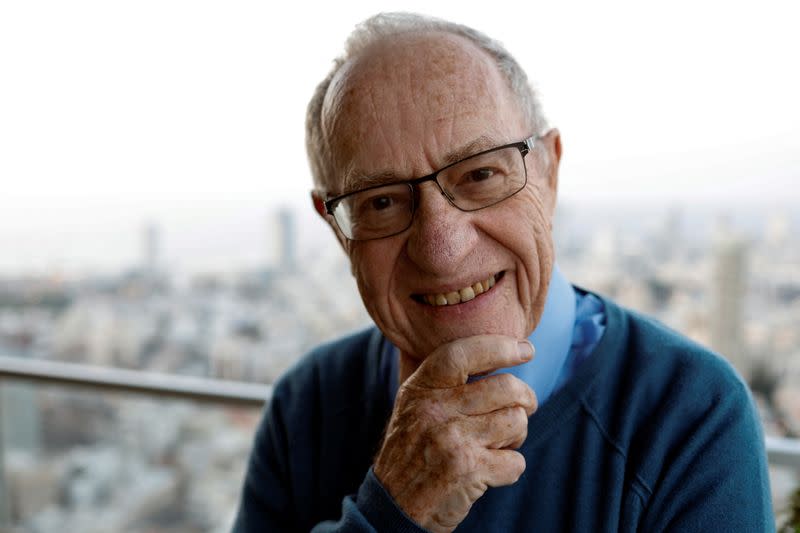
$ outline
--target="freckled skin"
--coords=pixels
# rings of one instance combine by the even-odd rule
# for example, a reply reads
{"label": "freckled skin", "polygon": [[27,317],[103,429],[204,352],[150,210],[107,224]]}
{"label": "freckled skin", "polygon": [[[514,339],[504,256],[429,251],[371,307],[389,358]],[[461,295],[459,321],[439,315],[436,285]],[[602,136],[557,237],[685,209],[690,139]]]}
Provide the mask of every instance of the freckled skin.
{"label": "freckled skin", "polygon": [[[475,334],[500,333],[520,338],[527,337],[540,319],[554,258],[550,228],[555,203],[558,135],[553,131],[532,154],[527,155],[528,186],[515,196],[495,206],[468,214],[451,207],[430,182],[423,186],[414,224],[409,230],[389,238],[363,242],[342,242],[351,260],[353,273],[368,311],[382,331],[402,351],[406,366],[413,369],[426,355],[445,342]],[[443,166],[442,155],[485,134],[497,139],[497,144],[520,141],[532,133],[504,79],[484,53],[455,35],[408,36],[377,45],[344,69],[333,81],[323,108],[323,123],[345,168],[354,168],[366,174],[389,170],[408,178],[424,175]],[[471,320],[432,320],[420,313],[410,295],[420,288],[466,277],[473,283],[505,269],[507,278],[495,308]],[[543,168],[541,150],[550,151],[551,167]]]}
{"label": "freckled skin", "polygon": [[[413,226],[393,237],[361,242],[348,241],[332,226],[346,251],[366,308],[382,332],[400,349],[400,386],[382,446],[374,462],[374,472],[401,510],[429,531],[450,532],[462,521],[475,501],[490,487],[514,484],[525,469],[524,457],[514,450],[527,438],[527,420],[537,407],[535,395],[528,385],[510,374],[496,375],[468,384],[467,377],[522,363],[533,355],[526,339],[540,319],[554,260],[551,225],[555,202],[560,143],[557,131],[550,131],[526,160],[528,186],[507,201],[469,214],[452,207],[431,182],[422,186]],[[495,146],[523,140],[533,133],[504,79],[484,53],[462,38],[445,34],[415,34],[376,44],[337,73],[323,103],[323,130],[330,141],[340,181],[329,186],[332,194],[352,185],[345,177],[391,172],[405,179],[425,175],[445,165],[445,155],[483,136],[490,136]],[[431,314],[410,296],[463,282],[458,288],[480,281],[503,270],[506,276],[487,294],[477,312],[458,311],[459,305]]]}
{"label": "freckled skin", "polygon": [[384,441],[374,464],[374,472],[400,508],[428,531],[450,532],[462,521],[475,501],[490,487],[508,485],[517,481],[525,468],[524,456],[513,450],[520,446],[527,436],[527,420],[536,408],[536,398],[530,388],[510,373],[492,376],[473,383],[465,384],[468,375],[494,368],[511,366],[524,361],[516,355],[516,341],[508,336],[474,336],[446,344],[434,351],[400,387]]}

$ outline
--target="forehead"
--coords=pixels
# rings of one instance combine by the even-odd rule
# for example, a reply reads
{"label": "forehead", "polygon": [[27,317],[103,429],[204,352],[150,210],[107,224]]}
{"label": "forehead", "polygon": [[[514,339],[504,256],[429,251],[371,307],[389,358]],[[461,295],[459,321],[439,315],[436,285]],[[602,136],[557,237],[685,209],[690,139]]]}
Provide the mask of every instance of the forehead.
{"label": "forehead", "polygon": [[374,44],[342,67],[332,81],[323,106],[323,129],[331,144],[337,175],[342,177],[338,189],[346,188],[354,176],[396,172],[407,177],[428,172],[444,164],[447,155],[480,139],[489,144],[496,138],[497,144],[512,141],[527,134],[521,125],[522,115],[505,79],[489,55],[467,40],[455,35],[437,33],[405,35]]}

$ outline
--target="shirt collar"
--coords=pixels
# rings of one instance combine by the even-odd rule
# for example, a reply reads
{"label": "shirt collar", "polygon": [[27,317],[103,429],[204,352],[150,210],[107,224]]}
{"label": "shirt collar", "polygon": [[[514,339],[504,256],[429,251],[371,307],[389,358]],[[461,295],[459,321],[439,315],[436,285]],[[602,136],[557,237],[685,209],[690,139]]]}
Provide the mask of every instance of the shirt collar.
{"label": "shirt collar", "polygon": [[539,405],[543,404],[552,393],[571,348],[576,310],[576,299],[574,289],[561,273],[557,265],[554,265],[544,309],[538,325],[528,338],[535,348],[535,355],[532,360],[524,364],[498,371],[498,373],[511,373],[527,383],[536,393]]}

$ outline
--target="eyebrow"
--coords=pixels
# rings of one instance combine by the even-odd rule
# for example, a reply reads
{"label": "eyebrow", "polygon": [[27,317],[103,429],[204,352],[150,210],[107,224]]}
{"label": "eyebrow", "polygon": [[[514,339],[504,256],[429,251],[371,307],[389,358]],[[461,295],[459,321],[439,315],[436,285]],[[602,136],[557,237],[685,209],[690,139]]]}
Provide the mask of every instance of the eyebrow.
{"label": "eyebrow", "polygon": [[[382,171],[371,174],[362,174],[351,168],[345,174],[343,181],[344,188],[340,194],[348,194],[352,192],[380,185],[389,184],[415,178],[408,178],[391,171]],[[442,160],[442,164],[434,172],[481,152],[500,145],[497,140],[486,135],[481,135],[468,143],[446,154]]]}
{"label": "eyebrow", "polygon": [[344,179],[344,188],[342,194],[347,194],[372,187],[403,181],[403,177],[391,171],[384,171],[376,174],[368,175],[361,174],[357,172],[348,172]]}
{"label": "eyebrow", "polygon": [[500,145],[502,144],[495,139],[486,135],[481,135],[463,146],[447,154],[444,159],[442,168],[489,149]]}

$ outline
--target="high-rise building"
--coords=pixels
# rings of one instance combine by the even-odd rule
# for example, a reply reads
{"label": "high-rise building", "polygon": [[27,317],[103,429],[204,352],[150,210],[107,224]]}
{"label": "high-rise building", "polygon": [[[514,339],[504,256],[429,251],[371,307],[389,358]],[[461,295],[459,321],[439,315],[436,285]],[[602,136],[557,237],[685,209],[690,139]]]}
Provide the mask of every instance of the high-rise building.
{"label": "high-rise building", "polygon": [[[9,525],[10,519],[10,511],[9,506],[10,494],[6,478],[5,467],[5,446],[3,440],[3,434],[0,434],[0,530],[2,530]],[[3,416],[3,406],[0,404],[0,423],[2,423]],[[0,385],[0,391],[2,391],[2,387]]]}
{"label": "high-rise building", "polygon": [[787,213],[782,211],[778,211],[770,214],[767,219],[764,235],[766,243],[775,250],[780,250],[785,248],[790,241],[792,232],[791,221]]}
{"label": "high-rise building", "polygon": [[144,227],[142,244],[143,246],[142,268],[145,275],[148,279],[153,280],[158,278],[160,264],[160,242],[161,238],[159,226],[154,222],[148,222]]}
{"label": "high-rise building", "polygon": [[744,342],[743,328],[744,326],[743,315],[747,281],[747,246],[744,239],[722,229],[715,239],[713,254],[713,270],[711,284],[712,292],[711,296],[710,337],[712,349],[723,355],[744,375],[750,372],[748,356]]}
{"label": "high-rise building", "polygon": [[32,384],[11,382],[0,385],[0,531],[4,531],[14,512],[12,500],[12,481],[6,477],[5,464],[9,453],[22,454],[33,457],[41,450],[42,440],[42,431],[39,406],[37,399],[37,390]]}
{"label": "high-rise building", "polygon": [[41,445],[41,427],[40,414],[36,388],[29,383],[5,383],[0,389],[0,401],[3,405],[3,412],[0,421],[0,435],[6,452],[11,451],[21,451],[28,453],[35,454],[39,452]]}
{"label": "high-rise building", "polygon": [[285,207],[278,210],[277,217],[278,256],[276,261],[278,269],[284,272],[293,272],[297,269],[296,246],[296,241],[297,237],[295,223],[295,214],[289,207]]}
{"label": "high-rise building", "polygon": [[655,247],[655,255],[658,260],[662,262],[666,262],[675,260],[677,255],[686,249],[685,237],[683,233],[683,213],[680,207],[676,206],[669,207],[664,215],[659,229],[653,239],[653,244]]}

